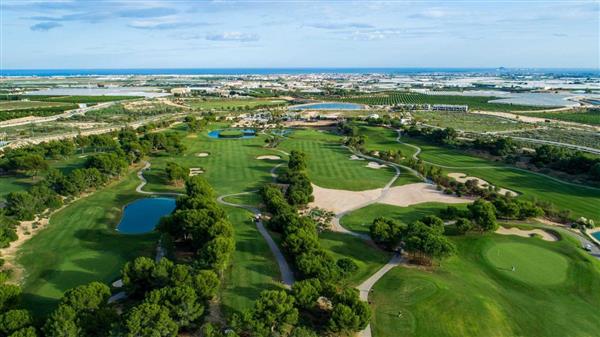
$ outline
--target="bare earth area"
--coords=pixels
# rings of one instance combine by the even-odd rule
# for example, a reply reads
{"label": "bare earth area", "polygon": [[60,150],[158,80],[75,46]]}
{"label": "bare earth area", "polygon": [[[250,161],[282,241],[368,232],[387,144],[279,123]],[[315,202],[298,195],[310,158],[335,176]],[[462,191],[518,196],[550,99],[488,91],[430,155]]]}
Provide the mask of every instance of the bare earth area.
{"label": "bare earth area", "polygon": [[503,235],[514,235],[522,237],[531,237],[535,234],[539,235],[543,240],[548,241],[558,241],[557,237],[548,232],[541,229],[524,230],[514,227],[510,228],[506,228],[501,226],[497,229],[495,233]]}
{"label": "bare earth area", "polygon": [[[469,180],[476,180],[478,184],[479,188],[480,187],[486,188],[491,185],[486,181],[480,178],[468,176],[466,174],[462,173],[449,173],[448,176],[449,177],[453,178],[457,181],[463,183]],[[516,192],[512,191],[502,188],[500,188],[498,192],[501,194],[506,195],[509,193],[514,196],[518,195],[517,194]]]}
{"label": "bare earth area", "polygon": [[470,199],[456,197],[452,195],[448,195],[436,190],[435,186],[424,183],[415,183],[400,186],[392,187],[381,197],[383,188],[361,191],[354,191],[331,189],[323,188],[313,184],[313,189],[314,201],[308,206],[313,207],[320,207],[338,214],[357,208],[362,205],[367,204],[379,198],[377,202],[392,205],[403,207],[421,203],[432,202],[436,202],[452,204],[472,202]]}

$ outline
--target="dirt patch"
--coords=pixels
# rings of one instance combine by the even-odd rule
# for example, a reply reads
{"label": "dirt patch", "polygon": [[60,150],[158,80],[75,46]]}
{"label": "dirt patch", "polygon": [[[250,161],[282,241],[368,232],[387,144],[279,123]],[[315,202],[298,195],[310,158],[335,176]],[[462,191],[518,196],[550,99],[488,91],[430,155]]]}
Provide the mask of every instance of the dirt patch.
{"label": "dirt patch", "polygon": [[189,171],[189,176],[196,176],[196,175],[204,173],[204,170],[201,168],[190,168]]}
{"label": "dirt patch", "polygon": [[360,208],[369,204],[375,202],[404,207],[416,204],[431,202],[436,202],[452,204],[465,203],[471,202],[470,199],[456,197],[452,195],[448,195],[436,190],[435,186],[425,183],[416,183],[393,187],[385,191],[381,188],[362,191],[352,191],[322,188],[313,184],[313,188],[314,202],[309,205],[311,207],[319,207],[333,212],[337,214]]}
{"label": "dirt patch", "polygon": [[256,159],[261,160],[281,160],[281,157],[276,155],[262,155],[257,157],[256,158]]}
{"label": "dirt patch", "polygon": [[539,235],[543,240],[548,241],[556,241],[559,239],[550,233],[541,229],[537,229],[525,230],[515,227],[507,228],[501,226],[497,229],[495,233],[503,235],[514,235],[522,237],[531,237],[534,235]]}
{"label": "dirt patch", "polygon": [[331,189],[323,188],[313,184],[313,189],[314,201],[308,206],[313,207],[320,207],[335,213],[339,213],[358,208],[359,207],[376,199],[382,192],[382,188],[363,191],[354,191]]}
{"label": "dirt patch", "polygon": [[366,166],[366,167],[374,169],[379,169],[387,167],[388,166],[384,164],[380,164],[376,162],[370,161]]}
{"label": "dirt patch", "polygon": [[[455,180],[459,182],[464,183],[469,180],[476,180],[477,182],[478,187],[485,188],[486,188],[491,185],[486,181],[480,178],[468,176],[466,174],[462,173],[450,173],[449,172],[448,177],[454,178]],[[498,189],[498,193],[505,195],[509,195],[508,193],[513,196],[515,196],[518,194],[516,192],[502,188]]]}
{"label": "dirt patch", "polygon": [[466,198],[461,198],[454,195],[449,195],[437,190],[434,185],[423,183],[415,183],[393,187],[378,201],[381,203],[404,207],[427,202],[435,202],[451,204],[460,204],[469,203],[473,200]]}
{"label": "dirt patch", "polygon": [[199,157],[205,157],[209,156],[209,153],[205,152],[199,152],[201,153],[197,153],[196,156]]}

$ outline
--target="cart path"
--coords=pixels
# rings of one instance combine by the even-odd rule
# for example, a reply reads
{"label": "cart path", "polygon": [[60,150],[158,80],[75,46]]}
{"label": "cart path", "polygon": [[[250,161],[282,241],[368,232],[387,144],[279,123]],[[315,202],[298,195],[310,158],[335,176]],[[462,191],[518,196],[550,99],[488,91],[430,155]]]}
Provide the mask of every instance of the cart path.
{"label": "cart path", "polygon": [[[274,256],[279,267],[281,277],[281,281],[288,289],[294,283],[295,279],[292,271],[283,254],[264,226],[262,220],[258,220],[256,224],[258,230],[265,240]],[[233,203],[225,201],[224,198],[234,196],[245,195],[258,192],[259,191],[252,191],[248,192],[244,192],[219,196],[216,201],[224,205],[234,207],[241,208],[249,211],[256,215],[261,214],[260,210],[253,206]]]}

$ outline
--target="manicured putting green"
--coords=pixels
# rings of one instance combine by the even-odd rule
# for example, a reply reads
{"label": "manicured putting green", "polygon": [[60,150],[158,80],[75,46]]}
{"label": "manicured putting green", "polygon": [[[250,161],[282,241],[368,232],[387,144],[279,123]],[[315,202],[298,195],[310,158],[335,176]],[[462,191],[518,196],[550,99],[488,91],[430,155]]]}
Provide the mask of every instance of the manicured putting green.
{"label": "manicured putting green", "polygon": [[506,242],[491,245],[484,253],[485,258],[489,261],[491,266],[495,267],[504,275],[529,284],[536,285],[552,285],[559,284],[565,281],[569,265],[567,259],[561,255],[550,250],[536,246],[522,243]]}

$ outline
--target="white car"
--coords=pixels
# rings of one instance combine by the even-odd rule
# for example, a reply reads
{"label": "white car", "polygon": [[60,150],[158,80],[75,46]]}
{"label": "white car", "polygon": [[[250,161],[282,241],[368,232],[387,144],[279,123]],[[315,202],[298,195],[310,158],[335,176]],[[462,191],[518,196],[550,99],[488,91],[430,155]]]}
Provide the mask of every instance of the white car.
{"label": "white car", "polygon": [[586,244],[584,247],[585,250],[588,251],[592,251],[592,245],[590,244]]}

